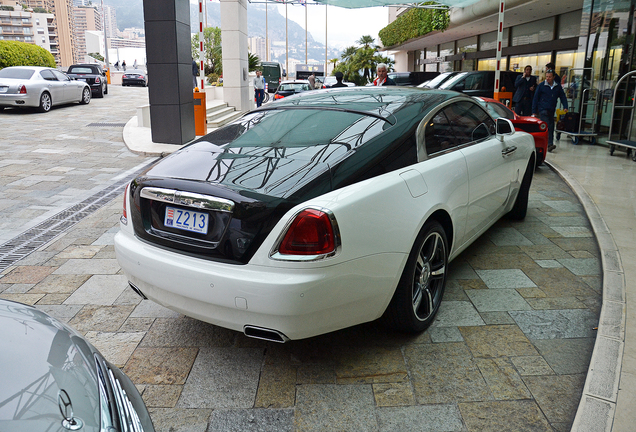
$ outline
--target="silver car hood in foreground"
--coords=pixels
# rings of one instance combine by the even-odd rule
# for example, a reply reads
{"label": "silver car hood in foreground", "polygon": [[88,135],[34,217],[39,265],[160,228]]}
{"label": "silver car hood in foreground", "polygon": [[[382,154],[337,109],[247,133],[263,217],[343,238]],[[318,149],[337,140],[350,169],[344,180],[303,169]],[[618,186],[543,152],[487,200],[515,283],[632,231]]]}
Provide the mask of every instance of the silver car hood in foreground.
{"label": "silver car hood in foreground", "polygon": [[0,430],[23,431],[60,431],[69,430],[62,426],[63,416],[60,410],[59,394],[62,389],[68,394],[72,406],[73,416],[79,418],[83,423],[82,431],[99,431],[100,417],[99,397],[93,350],[79,335],[38,309],[17,303],[0,301]]}
{"label": "silver car hood in foreground", "polygon": [[142,432],[154,432],[153,426],[146,408],[132,382],[118,369],[108,363],[96,349],[75,331],[43,312],[33,307],[0,299],[0,431],[23,432],[45,431],[50,432],[65,432],[70,430],[85,432],[101,431]]}

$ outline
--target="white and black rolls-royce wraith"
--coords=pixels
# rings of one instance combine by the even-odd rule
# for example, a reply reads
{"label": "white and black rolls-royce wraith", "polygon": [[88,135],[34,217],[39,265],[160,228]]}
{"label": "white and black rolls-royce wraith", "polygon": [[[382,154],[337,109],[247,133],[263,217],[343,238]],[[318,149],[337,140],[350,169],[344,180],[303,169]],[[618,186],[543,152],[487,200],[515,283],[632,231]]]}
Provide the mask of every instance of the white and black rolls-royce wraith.
{"label": "white and black rolls-royce wraith", "polygon": [[535,148],[532,136],[515,130],[508,119],[494,120],[474,99],[456,92],[410,88],[365,87],[308,92],[280,100],[249,113],[236,122],[207,135],[167,157],[131,182],[125,195],[121,229],[115,239],[116,255],[133,288],[148,298],[180,313],[255,337],[279,341],[309,337],[383,317],[390,326],[407,331],[422,331],[432,322],[442,300],[449,262],[501,217],[524,218],[535,164]]}

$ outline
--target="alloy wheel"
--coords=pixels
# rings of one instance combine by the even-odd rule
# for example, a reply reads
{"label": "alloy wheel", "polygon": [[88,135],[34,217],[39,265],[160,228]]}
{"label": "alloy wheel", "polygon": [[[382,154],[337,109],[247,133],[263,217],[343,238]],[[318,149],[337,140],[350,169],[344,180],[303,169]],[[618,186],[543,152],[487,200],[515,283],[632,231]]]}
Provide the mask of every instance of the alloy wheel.
{"label": "alloy wheel", "polygon": [[428,319],[436,310],[438,305],[442,298],[447,262],[447,256],[445,248],[445,243],[438,232],[432,231],[428,236],[423,243],[418,255],[414,276],[412,288],[412,305],[415,316],[421,321]]}

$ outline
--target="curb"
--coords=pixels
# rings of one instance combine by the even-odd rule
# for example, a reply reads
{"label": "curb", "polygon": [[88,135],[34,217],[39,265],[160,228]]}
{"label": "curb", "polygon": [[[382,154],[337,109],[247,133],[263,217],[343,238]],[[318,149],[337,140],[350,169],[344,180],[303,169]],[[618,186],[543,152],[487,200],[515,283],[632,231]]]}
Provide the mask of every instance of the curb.
{"label": "curb", "polygon": [[603,279],[602,303],[597,335],[582,395],[571,430],[573,432],[608,432],[612,430],[616,408],[622,361],[625,343],[626,304],[625,287],[625,279],[620,254],[612,235],[596,204],[578,181],[565,170],[553,162],[545,161],[546,165],[560,176],[573,191],[582,205],[589,219],[600,249]]}

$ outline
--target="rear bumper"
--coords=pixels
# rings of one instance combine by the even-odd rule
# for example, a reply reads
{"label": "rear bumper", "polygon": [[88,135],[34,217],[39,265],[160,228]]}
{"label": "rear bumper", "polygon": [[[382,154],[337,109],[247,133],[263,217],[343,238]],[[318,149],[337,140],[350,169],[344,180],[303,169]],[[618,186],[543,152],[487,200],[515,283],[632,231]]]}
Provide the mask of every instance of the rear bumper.
{"label": "rear bumper", "polygon": [[141,85],[146,85],[146,81],[141,79],[122,79],[122,84]]}
{"label": "rear bumper", "polygon": [[0,94],[0,106],[7,107],[25,107],[27,106],[31,107],[35,107],[39,106],[39,98],[33,98],[30,94],[25,95],[21,94]]}
{"label": "rear bumper", "polygon": [[148,298],[170,309],[212,324],[242,332],[247,325],[278,331],[291,339],[301,339],[333,331],[376,319],[382,315],[392,296],[406,258],[403,253],[387,253],[368,256],[329,266],[292,268],[226,264],[195,258],[159,248],[143,242],[124,229],[115,236],[115,248],[118,261],[130,281]]}

